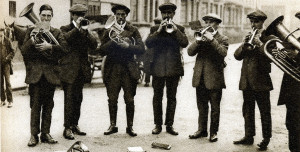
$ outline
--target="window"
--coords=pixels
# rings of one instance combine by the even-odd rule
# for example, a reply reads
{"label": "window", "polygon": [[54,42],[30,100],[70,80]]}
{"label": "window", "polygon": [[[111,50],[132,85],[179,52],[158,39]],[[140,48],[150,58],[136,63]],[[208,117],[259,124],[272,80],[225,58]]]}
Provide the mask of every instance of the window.
{"label": "window", "polygon": [[144,0],[144,21],[147,22],[148,20],[148,0]]}
{"label": "window", "polygon": [[149,17],[150,21],[148,22],[152,22],[153,20],[153,0],[150,0],[150,10],[149,8],[150,12],[150,19]]}
{"label": "window", "polygon": [[155,3],[155,17],[158,17],[158,0],[156,0]]}
{"label": "window", "polygon": [[187,21],[187,1],[185,0],[181,0],[181,12],[180,16],[181,14],[180,18],[181,16],[181,21],[182,23],[186,23]]}
{"label": "window", "polygon": [[14,1],[9,1],[9,16],[14,17],[16,17],[16,2]]}
{"label": "window", "polygon": [[213,13],[218,14],[218,4],[214,4],[214,9]]}
{"label": "window", "polygon": [[131,0],[131,5],[130,3],[131,7],[131,19],[132,21],[136,21],[137,23],[138,19],[138,0]]}
{"label": "window", "polygon": [[206,2],[201,3],[204,5],[201,5],[201,15],[203,15],[203,16],[207,14],[208,14],[208,3]]}
{"label": "window", "polygon": [[199,9],[200,5],[199,1],[197,1],[196,8],[196,19],[194,20],[198,20],[199,18],[199,12],[200,14]]}
{"label": "window", "polygon": [[191,21],[195,20],[194,19],[194,0],[191,0]]}

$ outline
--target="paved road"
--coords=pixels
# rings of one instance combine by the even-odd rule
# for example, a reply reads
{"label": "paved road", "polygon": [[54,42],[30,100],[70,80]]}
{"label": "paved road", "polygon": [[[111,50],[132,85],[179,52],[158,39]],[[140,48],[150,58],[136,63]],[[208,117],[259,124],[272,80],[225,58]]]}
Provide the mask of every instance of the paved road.
{"label": "paved road", "polygon": [[[117,123],[119,129],[119,133],[104,137],[103,132],[109,127],[109,119],[106,90],[102,82],[99,71],[96,71],[96,76],[93,80],[93,84],[87,85],[84,89],[84,97],[82,107],[82,113],[79,124],[82,130],[87,132],[87,136],[76,136],[76,140],[80,140],[89,147],[90,151],[95,152],[101,151],[110,152],[122,152],[127,151],[127,147],[134,146],[140,146],[145,150],[153,152],[165,151],[151,148],[151,142],[158,142],[172,144],[171,152],[218,151],[232,152],[249,151],[256,151],[256,144],[260,142],[262,137],[261,130],[260,115],[256,107],[256,128],[257,134],[255,138],[255,144],[252,146],[237,146],[232,144],[232,141],[241,138],[244,134],[242,111],[242,94],[238,89],[238,85],[240,74],[241,62],[235,60],[233,56],[233,52],[238,45],[231,45],[228,54],[226,58],[227,66],[225,70],[225,76],[227,88],[223,92],[223,96],[221,104],[221,113],[219,134],[219,141],[215,143],[210,143],[207,138],[192,140],[188,139],[188,135],[193,133],[197,128],[197,121],[198,115],[195,96],[195,90],[191,85],[194,58],[189,57],[184,53],[185,65],[185,76],[181,79],[178,91],[177,98],[178,102],[176,111],[174,128],[179,132],[179,136],[173,136],[165,133],[165,127],[160,135],[152,135],[150,131],[154,128],[152,104],[153,91],[151,87],[143,87],[143,85],[139,85],[135,99],[136,109],[134,124],[134,128],[138,135],[137,137],[131,137],[125,133],[126,129],[126,122],[125,105],[122,91],[120,95]],[[24,90],[14,92],[14,107],[10,109],[3,107],[1,109],[1,151],[6,152],[14,152],[18,151],[31,152],[38,152],[42,151],[46,152],[61,151],[67,150],[75,141],[66,140],[62,137],[63,129],[63,90],[57,89],[54,97],[55,105],[52,118],[51,134],[60,143],[55,145],[39,144],[33,148],[26,147],[30,136],[30,118],[29,97]],[[284,106],[277,106],[278,95],[282,77],[282,72],[272,64],[272,78],[275,88],[271,93],[273,132],[273,136],[268,151],[281,152],[288,151],[287,138],[287,131],[284,124],[286,111]],[[164,107],[167,105],[165,96],[163,102]]]}

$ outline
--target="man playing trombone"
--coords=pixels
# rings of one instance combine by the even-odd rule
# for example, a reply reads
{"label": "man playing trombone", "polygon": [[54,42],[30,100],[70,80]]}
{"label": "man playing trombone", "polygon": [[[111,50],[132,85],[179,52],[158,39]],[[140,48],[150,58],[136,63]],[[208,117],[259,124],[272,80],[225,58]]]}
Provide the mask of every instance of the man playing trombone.
{"label": "man playing trombone", "polygon": [[209,141],[214,142],[218,141],[217,134],[219,126],[220,110],[220,103],[222,95],[222,89],[225,88],[224,73],[225,64],[224,59],[227,54],[228,48],[228,37],[221,34],[217,31],[219,25],[222,21],[218,15],[214,14],[209,14],[201,18],[205,21],[206,27],[201,30],[196,32],[195,35],[196,41],[189,46],[188,51],[189,56],[197,56],[194,68],[193,82],[193,87],[196,87],[197,105],[199,111],[198,130],[194,134],[189,136],[190,139],[194,139],[208,136],[207,128],[208,114],[208,103],[210,100],[211,110],[211,115],[210,136]]}
{"label": "man playing trombone", "polygon": [[90,64],[88,60],[88,48],[92,49],[96,49],[97,45],[97,41],[90,33],[87,28],[88,21],[84,18],[88,8],[81,4],[76,4],[69,9],[69,11],[73,20],[69,25],[63,26],[60,28],[63,33],[66,40],[68,44],[70,51],[60,62],[61,69],[60,78],[61,79],[64,92],[64,126],[65,128],[63,134],[64,138],[71,140],[75,139],[74,138],[74,134],[83,135],[87,134],[79,129],[78,125],[80,116],[81,106],[83,98],[83,87],[85,83],[90,83],[92,78],[91,73]]}
{"label": "man playing trombone", "polygon": [[117,120],[118,98],[121,88],[123,88],[124,94],[124,98],[126,106],[127,124],[126,132],[131,136],[137,136],[133,129],[133,123],[135,107],[134,102],[134,97],[136,93],[137,81],[140,77],[138,66],[134,58],[134,55],[139,55],[144,53],[144,44],[140,35],[138,29],[125,20],[131,10],[124,5],[120,4],[116,4],[111,9],[114,14],[111,18],[109,18],[106,24],[106,28],[110,28],[105,31],[100,49],[100,55],[106,55],[105,68],[103,77],[104,81],[107,91],[108,99],[108,103],[110,118],[110,126],[106,132],[104,132],[104,135],[109,135],[118,132],[118,127],[116,126]]}
{"label": "man playing trombone", "polygon": [[247,35],[242,44],[235,52],[234,57],[238,60],[243,60],[239,89],[243,91],[243,99],[244,99],[242,111],[245,122],[245,136],[241,139],[237,141],[234,141],[234,144],[251,145],[253,144],[254,140],[253,136],[255,136],[255,101],[256,101],[260,111],[261,117],[263,137],[262,143],[258,144],[260,150],[266,150],[272,136],[271,113],[270,96],[270,92],[273,88],[272,82],[269,74],[271,71],[271,66],[270,61],[264,53],[264,43],[271,37],[267,37],[264,33],[263,24],[267,17],[261,10],[257,10],[247,15],[250,20],[253,31],[250,35]]}
{"label": "man playing trombone", "polygon": [[178,132],[174,130],[173,125],[176,106],[176,98],[177,88],[180,77],[184,75],[183,67],[181,59],[181,48],[185,48],[188,44],[188,40],[183,27],[177,24],[172,21],[177,5],[170,3],[165,3],[161,5],[160,4],[159,8],[163,20],[160,25],[156,25],[151,27],[149,36],[146,40],[146,44],[149,49],[153,49],[153,57],[152,70],[153,79],[152,84],[154,91],[153,103],[154,119],[155,127],[152,131],[152,134],[159,134],[162,130],[163,119],[162,118],[162,102],[164,87],[166,84],[167,90],[167,105],[166,118],[165,123],[167,132],[173,135],[178,135]]}

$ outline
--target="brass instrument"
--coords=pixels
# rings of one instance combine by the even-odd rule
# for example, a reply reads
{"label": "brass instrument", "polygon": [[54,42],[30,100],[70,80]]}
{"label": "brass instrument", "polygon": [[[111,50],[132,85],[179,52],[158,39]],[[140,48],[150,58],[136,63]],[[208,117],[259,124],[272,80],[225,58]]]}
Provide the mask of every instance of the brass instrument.
{"label": "brass instrument", "polygon": [[[122,42],[127,41],[126,38],[121,35],[124,30],[125,29],[121,28],[118,24],[115,23],[117,22],[115,16],[111,16],[111,18],[110,16],[106,22],[105,27],[106,29],[110,29],[109,34],[109,38],[113,41],[117,43],[124,43]],[[135,40],[132,36],[131,38],[128,39],[130,39],[130,43],[134,45],[135,45]]]}
{"label": "brass instrument", "polygon": [[276,19],[267,27],[266,31],[266,35],[274,35],[278,37],[267,41],[264,47],[264,52],[275,64],[277,66],[286,73],[288,74],[296,80],[300,82],[300,63],[299,63],[290,56],[289,51],[296,51],[294,52],[299,53],[300,47],[300,43],[293,34],[295,32],[299,30],[300,30],[300,28],[297,29],[292,32],[289,31],[282,23],[284,16],[280,16]]}
{"label": "brass instrument", "polygon": [[210,29],[214,30],[211,32],[213,36],[214,35],[217,33],[217,29],[216,31],[212,26],[208,26],[206,27],[201,29],[197,31],[195,31],[194,36],[197,41],[206,41],[206,39],[207,38],[203,37],[205,32],[206,32]]}
{"label": "brass instrument", "polygon": [[27,8],[26,6],[20,14],[19,17],[23,17],[23,16],[27,17],[30,21],[37,25],[34,30],[37,30],[31,34],[35,34],[33,36],[35,43],[37,43],[38,44],[44,42],[42,41],[47,41],[49,43],[56,43],[54,44],[59,45],[58,41],[55,38],[50,31],[45,29],[41,26],[40,27],[38,23],[40,22],[36,15],[34,14],[33,9],[34,3],[32,3],[27,6]]}
{"label": "brass instrument", "polygon": [[90,23],[90,21],[89,20],[84,18],[84,20],[83,18],[80,22],[80,27],[85,30],[89,28],[88,27]]}
{"label": "brass instrument", "polygon": [[172,33],[174,30],[173,23],[172,25],[172,20],[173,19],[169,18],[167,19],[166,30],[167,33]]}
{"label": "brass instrument", "polygon": [[254,29],[249,40],[249,41],[244,43],[244,48],[245,46],[246,50],[252,50],[256,47],[253,43],[253,40],[258,31],[258,29]]}

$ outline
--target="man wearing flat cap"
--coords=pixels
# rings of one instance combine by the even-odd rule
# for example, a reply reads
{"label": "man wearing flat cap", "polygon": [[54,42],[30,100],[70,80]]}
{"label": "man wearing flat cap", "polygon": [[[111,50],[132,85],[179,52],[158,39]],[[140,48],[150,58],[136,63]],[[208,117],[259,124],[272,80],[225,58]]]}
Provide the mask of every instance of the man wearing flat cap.
{"label": "man wearing flat cap", "polygon": [[[271,66],[270,61],[264,53],[264,45],[266,41],[274,37],[270,36],[266,36],[265,31],[263,28],[263,24],[267,17],[261,10],[257,10],[247,15],[247,18],[249,18],[253,32],[246,36],[243,42],[239,48],[235,52],[234,56],[238,61],[243,60],[239,89],[243,91],[243,97],[244,101],[242,110],[245,123],[245,136],[241,139],[237,141],[234,141],[234,144],[252,145],[254,141],[255,131],[255,101],[256,101],[260,111],[261,117],[263,137],[262,143],[258,144],[260,150],[266,150],[272,135],[271,114],[270,96],[270,92],[273,88],[272,82],[269,74],[271,71]],[[254,36],[250,46],[249,42],[251,36],[252,37],[254,34]]]}
{"label": "man wearing flat cap", "polygon": [[[118,33],[111,28],[105,31],[103,36],[102,43],[100,47],[100,55],[106,55],[105,67],[103,79],[107,90],[108,99],[108,103],[110,118],[110,126],[106,132],[104,132],[104,135],[109,135],[118,132],[118,127],[116,126],[117,120],[118,98],[121,88],[123,89],[124,93],[124,98],[126,106],[127,124],[126,133],[132,136],[137,136],[133,129],[133,124],[135,107],[134,102],[134,97],[136,93],[137,83],[140,75],[138,67],[134,58],[135,55],[140,55],[144,53],[144,44],[137,28],[125,20],[131,10],[124,5],[118,4],[113,6],[111,10],[115,15],[108,19],[108,23],[113,22],[116,27],[122,32]],[[122,39],[115,38],[113,37],[119,37]]]}
{"label": "man wearing flat cap", "polygon": [[153,103],[154,119],[155,128],[152,130],[152,134],[159,134],[162,130],[163,119],[162,116],[162,104],[163,94],[165,83],[167,90],[167,107],[165,123],[167,132],[173,135],[178,135],[178,132],[175,131],[173,127],[176,105],[176,98],[177,88],[180,77],[184,75],[183,65],[181,58],[181,49],[187,47],[188,41],[185,31],[184,27],[174,23],[172,20],[175,14],[176,5],[169,3],[165,3],[159,6],[159,10],[161,11],[162,21],[159,25],[156,25],[150,28],[150,33],[146,40],[146,45],[148,48],[153,50],[153,61],[151,71],[153,78],[152,84],[154,91]]}
{"label": "man wearing flat cap", "polygon": [[60,77],[62,82],[62,86],[64,91],[64,130],[63,135],[66,139],[73,140],[74,138],[74,134],[81,135],[85,135],[87,134],[79,129],[78,125],[80,116],[81,106],[83,98],[83,87],[85,83],[90,83],[91,79],[90,64],[88,60],[88,48],[92,49],[96,49],[97,45],[97,41],[90,33],[82,23],[86,21],[84,17],[87,11],[87,9],[84,5],[80,4],[75,4],[69,10],[70,14],[71,12],[72,21],[69,25],[63,26],[60,28],[63,33],[66,40],[68,44],[70,51],[60,62],[61,66],[61,73]]}
{"label": "man wearing flat cap", "polygon": [[220,110],[220,105],[222,94],[222,89],[225,88],[224,74],[224,70],[225,66],[224,59],[226,57],[228,49],[228,37],[221,34],[217,31],[219,25],[222,21],[218,15],[210,13],[206,15],[202,18],[206,25],[201,31],[207,29],[200,40],[197,40],[190,45],[188,49],[188,53],[191,57],[197,55],[196,62],[195,61],[193,80],[192,84],[196,89],[197,104],[199,113],[198,126],[198,130],[193,134],[189,136],[190,139],[194,139],[208,136],[207,128],[208,116],[208,111],[209,109],[208,102],[210,102],[211,112],[210,138],[209,139],[210,142],[214,142],[218,141],[217,134],[219,126]]}

